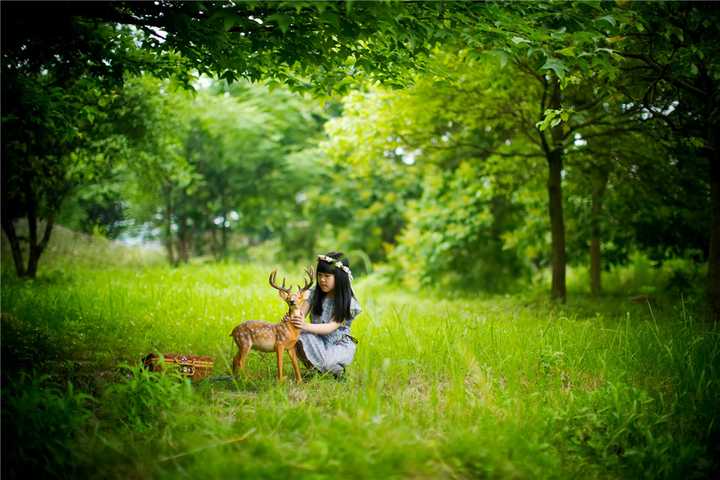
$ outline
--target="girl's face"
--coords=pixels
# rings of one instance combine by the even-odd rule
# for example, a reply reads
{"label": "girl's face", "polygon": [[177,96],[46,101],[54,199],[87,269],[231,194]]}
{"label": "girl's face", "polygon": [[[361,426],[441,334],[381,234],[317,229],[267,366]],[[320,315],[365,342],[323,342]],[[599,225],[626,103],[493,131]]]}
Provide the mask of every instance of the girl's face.
{"label": "girl's face", "polygon": [[333,292],[335,287],[335,278],[334,274],[330,273],[324,273],[320,272],[322,273],[318,273],[318,283],[320,288],[323,293],[328,294]]}

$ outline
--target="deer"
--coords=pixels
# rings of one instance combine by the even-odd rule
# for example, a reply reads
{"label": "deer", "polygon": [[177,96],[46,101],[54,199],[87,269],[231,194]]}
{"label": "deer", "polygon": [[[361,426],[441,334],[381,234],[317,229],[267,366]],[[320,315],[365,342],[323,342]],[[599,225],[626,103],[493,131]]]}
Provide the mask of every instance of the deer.
{"label": "deer", "polygon": [[265,353],[277,352],[278,381],[283,382],[283,352],[287,351],[291,360],[297,383],[302,383],[295,346],[301,331],[291,323],[290,318],[295,312],[302,312],[302,308],[309,300],[309,290],[313,283],[313,269],[309,267],[304,270],[309,278],[301,288],[298,284],[298,291],[292,294],[292,286],[285,288],[285,278],[283,278],[282,286],[278,286],[276,282],[277,269],[272,271],[269,278],[270,286],[278,290],[280,297],[287,303],[289,308],[288,312],[279,323],[271,323],[253,320],[246,321],[235,327],[230,335],[234,340],[239,350],[233,361],[233,376],[239,370],[244,371],[246,360],[251,348]]}

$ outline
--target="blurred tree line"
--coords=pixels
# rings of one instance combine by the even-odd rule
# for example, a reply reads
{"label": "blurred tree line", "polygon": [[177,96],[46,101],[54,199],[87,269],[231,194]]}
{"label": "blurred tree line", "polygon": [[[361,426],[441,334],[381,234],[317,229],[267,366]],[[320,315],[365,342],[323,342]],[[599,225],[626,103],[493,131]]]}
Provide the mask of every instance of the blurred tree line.
{"label": "blurred tree line", "polygon": [[[281,257],[306,260],[323,247],[355,252],[365,266],[384,262],[395,279],[410,284],[460,286],[498,291],[522,284],[537,270],[551,269],[551,296],[564,300],[567,263],[589,265],[591,293],[602,293],[602,269],[627,262],[632,251],[642,251],[658,262],[677,255],[708,263],[707,289],[715,312],[720,311],[720,214],[718,10],[713,4],[548,3],[388,2],[99,3],[44,4],[54,21],[39,20],[27,6],[3,3],[3,225],[19,275],[33,277],[56,218],[86,230],[99,228],[110,237],[137,228],[162,240],[172,265],[206,254],[218,259],[246,255],[247,247],[273,239]],[[208,88],[191,88],[201,73],[216,78]],[[17,234],[14,223],[23,216],[29,222],[28,237]]]}

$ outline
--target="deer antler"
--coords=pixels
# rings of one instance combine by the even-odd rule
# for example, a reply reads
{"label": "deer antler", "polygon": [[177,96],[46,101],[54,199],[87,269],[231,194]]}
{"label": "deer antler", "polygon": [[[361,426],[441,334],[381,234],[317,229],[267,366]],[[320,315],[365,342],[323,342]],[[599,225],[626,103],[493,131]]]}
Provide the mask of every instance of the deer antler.
{"label": "deer antler", "polygon": [[305,269],[305,273],[307,274],[309,278],[309,283],[307,279],[305,280],[305,284],[302,288],[298,284],[298,288],[302,291],[308,290],[313,284],[314,278],[313,271],[312,267],[309,267]]}
{"label": "deer antler", "polygon": [[292,289],[292,286],[291,286],[287,288],[285,286],[285,278],[283,278],[282,287],[276,285],[276,278],[277,270],[273,270],[270,275],[269,280],[270,285],[274,288],[284,292],[288,294],[290,294]]}

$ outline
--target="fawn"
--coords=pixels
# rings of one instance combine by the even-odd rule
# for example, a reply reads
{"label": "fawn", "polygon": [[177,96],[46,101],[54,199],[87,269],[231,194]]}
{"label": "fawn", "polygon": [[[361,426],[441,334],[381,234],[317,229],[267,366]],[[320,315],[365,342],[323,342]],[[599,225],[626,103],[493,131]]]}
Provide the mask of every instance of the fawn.
{"label": "fawn", "polygon": [[233,375],[239,369],[244,370],[245,362],[250,349],[254,349],[264,352],[277,352],[278,381],[283,381],[283,353],[286,349],[291,360],[297,382],[302,383],[295,346],[299,337],[300,331],[289,320],[290,316],[301,309],[309,299],[309,290],[313,283],[313,269],[308,267],[305,271],[309,278],[303,287],[298,286],[298,291],[292,294],[292,286],[286,288],[284,279],[281,287],[275,283],[276,269],[271,273],[269,279],[270,285],[279,291],[279,296],[289,305],[289,311],[280,323],[269,323],[261,321],[247,321],[234,328],[231,335],[240,350],[233,360]]}

